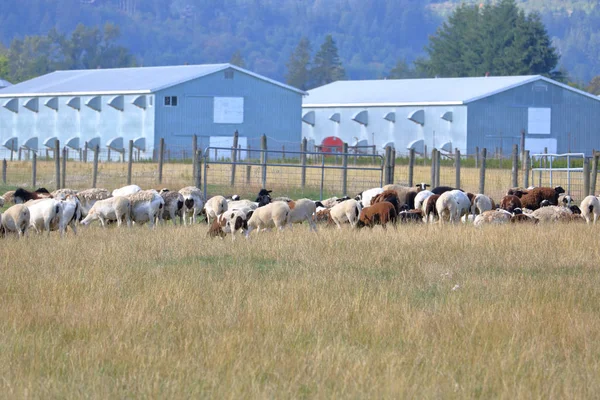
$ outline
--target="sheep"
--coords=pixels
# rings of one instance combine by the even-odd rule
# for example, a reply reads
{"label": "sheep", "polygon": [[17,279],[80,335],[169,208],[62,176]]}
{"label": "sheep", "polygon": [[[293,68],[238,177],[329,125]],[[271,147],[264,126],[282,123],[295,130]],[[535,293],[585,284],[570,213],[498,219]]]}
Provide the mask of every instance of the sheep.
{"label": "sheep", "polygon": [[334,223],[331,217],[331,214],[330,209],[326,209],[318,211],[317,211],[315,215],[315,222],[318,223],[325,223],[328,225],[333,225]]}
{"label": "sheep", "polygon": [[384,188],[373,188],[364,191],[358,194],[354,199],[357,201],[361,202],[362,207],[367,207],[371,205],[371,202],[372,198],[384,192]]}
{"label": "sheep", "polygon": [[436,208],[440,222],[444,222],[446,214],[450,223],[459,222],[462,216],[469,213],[471,203],[467,195],[463,192],[459,190],[453,190],[442,193],[436,202]]}
{"label": "sheep", "polygon": [[143,189],[137,185],[129,185],[116,189],[112,191],[112,195],[113,197],[120,196],[128,196],[132,194],[134,194],[141,191]]}
{"label": "sheep", "polygon": [[66,198],[66,196],[71,195],[77,195],[77,190],[66,188],[61,188],[63,189],[58,189],[52,192],[51,193],[52,197],[61,200]]}
{"label": "sheep", "polygon": [[473,199],[471,205],[471,214],[474,215],[483,213],[484,211],[488,211],[493,209],[493,201],[487,196],[483,194],[476,194]]}
{"label": "sheep", "polygon": [[35,192],[30,192],[22,188],[18,188],[14,193],[13,197],[14,199],[14,203],[17,204],[26,203],[27,201],[34,200],[52,198],[51,194],[44,188],[38,188]]}
{"label": "sheep", "polygon": [[456,190],[455,188],[447,186],[439,186],[435,188],[430,191],[434,194],[440,195],[446,192],[453,191],[451,190]]}
{"label": "sheep", "polygon": [[346,222],[350,223],[351,227],[355,227],[359,217],[362,208],[361,203],[353,199],[351,199],[338,204],[330,209],[330,214],[333,221],[340,230],[341,228],[341,224]]}
{"label": "sheep", "polygon": [[434,193],[428,190],[424,190],[419,192],[418,192],[414,200],[414,209],[421,209],[423,204],[426,199],[432,195]]}
{"label": "sheep", "polygon": [[49,234],[51,229],[51,225],[55,225],[58,226],[62,211],[62,204],[58,201],[47,197],[46,199],[30,200],[24,204],[29,208],[30,216],[30,226],[38,233],[45,231]]}
{"label": "sheep", "polygon": [[412,210],[408,210],[402,211],[397,214],[397,218],[398,222],[402,224],[411,223],[423,223],[423,211],[419,209],[414,209]]}
{"label": "sheep", "polygon": [[122,225],[123,219],[127,224],[127,226],[131,226],[131,204],[128,198],[123,196],[119,196],[115,197],[111,197],[103,200],[97,200],[88,212],[86,216],[80,223],[83,225],[87,225],[96,220],[100,220],[101,226],[105,228],[107,222],[116,220],[119,227]]}
{"label": "sheep", "polygon": [[210,225],[212,219],[216,218],[223,213],[228,210],[228,204],[224,196],[217,195],[209,199],[206,203],[204,207],[206,214],[207,221]]}
{"label": "sheep", "polygon": [[565,193],[564,189],[559,186],[555,188],[543,187],[535,188],[524,193],[521,199],[522,206],[529,209],[536,210],[540,208],[540,204],[543,200],[547,200],[553,207],[559,205],[558,198],[561,193]]}
{"label": "sheep", "polygon": [[397,194],[400,205],[405,204],[409,204],[409,207],[415,207],[415,205],[411,203],[410,198],[414,193],[418,193],[422,191],[427,190],[425,189],[431,185],[424,183],[420,183],[413,187],[397,185],[398,184],[390,184],[383,186],[384,191],[390,190],[394,190]]}
{"label": "sheep", "polygon": [[430,223],[435,221],[436,217],[439,218],[439,216],[437,212],[436,203],[440,196],[434,194],[426,198],[422,206],[423,216],[425,223]]}
{"label": "sheep", "polygon": [[399,212],[402,205],[399,201],[397,194],[397,192],[393,190],[386,190],[371,199],[371,205],[381,202],[385,201],[389,202],[393,204],[396,210],[396,212]]}
{"label": "sheep", "polygon": [[202,191],[198,188],[194,186],[190,186],[182,188],[178,192],[183,196],[184,200],[184,206],[182,211],[183,215],[183,220],[185,226],[188,222],[191,224],[195,224],[197,220],[197,216],[201,214],[205,205],[205,198]]}
{"label": "sheep", "polygon": [[289,206],[284,202],[273,202],[265,205],[254,210],[247,222],[246,237],[248,238],[252,230],[256,229],[258,234],[260,230],[274,227],[281,231],[283,230],[288,221],[290,210]]}
{"label": "sheep", "polygon": [[473,225],[476,227],[480,227],[487,224],[505,224],[510,222],[513,215],[509,212],[505,210],[497,209],[499,210],[492,210],[486,211],[476,216]]}
{"label": "sheep", "polygon": [[228,211],[220,216],[217,220],[219,220],[222,227],[222,231],[225,233],[231,233],[232,237],[232,241],[235,240],[235,233],[241,230],[245,232],[248,228],[248,221],[251,217],[255,210],[245,209],[238,209],[233,211]]}
{"label": "sheep", "polygon": [[214,219],[210,226],[208,231],[207,234],[208,237],[217,237],[224,238],[226,235],[221,224],[221,221],[218,219]]}
{"label": "sheep", "polygon": [[511,217],[510,222],[511,223],[520,223],[518,224],[525,223],[531,223],[536,224],[540,221],[538,219],[533,217],[526,214],[516,214]]}
{"label": "sheep", "polygon": [[2,206],[4,206],[4,204],[15,204],[14,201],[14,195],[15,191],[7,191],[1,196]]}
{"label": "sheep", "polygon": [[5,202],[5,201],[4,197],[1,197],[0,195],[0,208],[4,206]]}
{"label": "sheep", "polygon": [[356,225],[357,228],[361,228],[367,226],[371,228],[375,225],[381,225],[385,229],[388,222],[395,224],[397,220],[397,212],[393,204],[389,202],[383,201],[364,208],[360,212],[359,219]]}
{"label": "sheep", "polygon": [[143,223],[148,222],[151,229],[153,228],[161,209],[164,207],[164,199],[154,190],[142,190],[124,197],[126,197],[130,202],[131,216],[132,221],[136,223]]}
{"label": "sheep", "polygon": [[[60,202],[62,211],[57,225],[52,223],[50,229],[54,231],[54,230],[58,229],[62,238],[66,232],[67,226],[70,226],[74,234],[77,234],[77,224],[81,217],[81,208],[79,200],[75,194],[68,194],[58,202]],[[58,195],[62,197],[63,193]]]}
{"label": "sheep", "polygon": [[184,198],[182,194],[178,192],[173,192],[166,189],[162,189],[159,193],[162,198],[164,202],[164,206],[161,211],[160,216],[160,220],[172,220],[174,225],[177,225],[177,217],[179,217],[179,223],[183,225],[183,216]]}
{"label": "sheep", "polygon": [[316,207],[315,202],[309,199],[300,199],[295,202],[294,208],[290,207],[290,211],[289,218],[287,222],[291,230],[293,223],[302,223],[303,221],[307,221],[309,225],[309,231],[315,231],[316,233],[317,228],[314,220],[314,216],[316,212]]}
{"label": "sheep", "polygon": [[502,198],[500,205],[500,209],[507,211],[510,213],[513,213],[515,209],[520,208],[518,209],[523,209],[522,204],[520,199],[517,195],[511,194],[513,195],[507,195]]}
{"label": "sheep", "polygon": [[270,194],[273,191],[262,188],[259,192],[257,197],[255,201],[258,203],[258,207],[262,207],[272,202],[272,200]]}
{"label": "sheep", "polygon": [[240,209],[249,208],[253,210],[259,207],[257,202],[253,202],[249,200],[236,200],[234,201],[227,201],[227,210],[235,210]]}
{"label": "sheep", "polygon": [[9,232],[16,232],[19,238],[27,234],[30,223],[30,212],[27,206],[23,204],[16,204],[7,209],[2,215],[1,220],[2,231],[5,234]]}
{"label": "sheep", "polygon": [[595,225],[600,215],[600,200],[597,196],[590,195],[585,197],[581,203],[580,210],[581,208],[581,213],[585,219],[587,224],[590,224],[593,214],[593,224]]}
{"label": "sheep", "polygon": [[334,196],[334,197],[329,198],[324,200],[318,201],[315,202],[316,206],[329,209],[333,207],[339,203],[351,199],[347,196],[343,196],[345,197],[339,198]]}
{"label": "sheep", "polygon": [[97,188],[93,188],[77,192],[77,197],[80,203],[82,217],[85,217],[96,202],[100,200],[104,200],[111,197],[111,193],[107,189]]}
{"label": "sheep", "polygon": [[580,215],[573,214],[570,208],[552,205],[551,206],[543,207],[537,209],[533,211],[532,216],[538,219],[540,223],[559,222],[574,222],[585,221],[584,217]]}

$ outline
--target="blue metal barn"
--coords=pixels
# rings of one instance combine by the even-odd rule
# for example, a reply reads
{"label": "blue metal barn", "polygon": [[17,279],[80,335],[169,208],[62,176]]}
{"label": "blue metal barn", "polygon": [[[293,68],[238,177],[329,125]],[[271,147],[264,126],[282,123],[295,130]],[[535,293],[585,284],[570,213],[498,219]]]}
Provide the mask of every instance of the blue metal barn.
{"label": "blue metal barn", "polygon": [[519,144],[522,130],[525,132],[525,148],[534,153],[543,152],[545,147],[550,152],[580,152],[590,155],[593,149],[600,149],[600,98],[541,76],[512,76],[504,77],[449,78],[425,79],[357,81],[338,81],[309,91],[303,102],[303,135],[317,146],[330,136],[338,137],[352,145],[375,145],[380,149],[391,144],[400,155],[412,147],[421,153],[425,147],[450,152],[457,148],[463,153],[475,153],[476,147],[486,147],[489,151],[500,150],[505,154],[510,154],[513,144]]}
{"label": "blue metal barn", "polygon": [[56,140],[72,149],[101,147],[123,152],[131,139],[144,158],[150,158],[160,139],[164,137],[167,149],[187,149],[187,154],[191,156],[192,135],[198,135],[198,145],[204,148],[210,145],[231,146],[234,131],[238,131],[241,145],[252,142],[259,143],[258,138],[263,134],[280,141],[297,143],[301,142],[301,121],[299,117],[304,92],[230,64],[59,71],[8,87],[0,90],[0,146],[13,150],[23,148],[36,151],[53,147]]}

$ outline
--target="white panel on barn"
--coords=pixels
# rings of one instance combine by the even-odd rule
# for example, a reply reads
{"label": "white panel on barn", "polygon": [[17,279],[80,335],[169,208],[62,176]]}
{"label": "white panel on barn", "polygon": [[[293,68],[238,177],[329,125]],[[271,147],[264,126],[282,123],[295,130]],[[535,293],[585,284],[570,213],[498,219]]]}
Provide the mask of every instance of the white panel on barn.
{"label": "white panel on barn", "polygon": [[551,134],[551,108],[528,108],[528,134]]}
{"label": "white panel on barn", "polygon": [[233,124],[240,124],[244,122],[244,97],[215,97],[213,105],[213,114],[214,123]]}
{"label": "white panel on barn", "polygon": [[[211,149],[209,153],[209,159],[212,160],[227,159],[231,159],[231,148],[233,145],[233,137],[225,136],[211,136],[209,139],[209,147],[226,148],[224,149]],[[247,148],[247,137],[238,137],[238,144],[239,148],[243,150]],[[246,151],[240,151],[238,154],[238,160],[242,161],[246,159]]]}
{"label": "white panel on barn", "polygon": [[547,147],[549,153],[557,153],[557,139],[541,139],[525,138],[525,150],[529,150],[531,154],[540,154],[544,153],[544,149]]}

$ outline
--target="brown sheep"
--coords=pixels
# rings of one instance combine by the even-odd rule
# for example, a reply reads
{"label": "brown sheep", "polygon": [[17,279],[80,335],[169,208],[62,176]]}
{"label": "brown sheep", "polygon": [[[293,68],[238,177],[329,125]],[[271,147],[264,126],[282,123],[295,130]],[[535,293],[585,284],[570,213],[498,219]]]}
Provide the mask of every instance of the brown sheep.
{"label": "brown sheep", "polygon": [[361,210],[357,227],[360,228],[367,226],[371,228],[375,225],[381,225],[385,229],[388,222],[395,224],[397,219],[397,213],[393,204],[389,202],[380,202],[365,208]]}
{"label": "brown sheep", "polygon": [[545,187],[538,187],[527,191],[521,198],[521,202],[523,207],[528,209],[535,210],[539,208],[542,201],[547,200],[550,205],[556,206],[559,204],[558,199],[560,194],[565,192],[562,187],[559,186],[555,188]]}
{"label": "brown sheep", "polygon": [[319,211],[318,211],[315,216],[315,222],[318,223],[325,223],[328,225],[334,225],[334,223],[331,217],[330,210],[331,209],[327,209]]}
{"label": "brown sheep", "polygon": [[207,233],[208,238],[209,237],[217,237],[224,238],[226,235],[223,229],[227,220],[223,219],[217,218],[212,221],[212,222]]}
{"label": "brown sheep", "polygon": [[510,220],[511,223],[529,223],[536,224],[540,221],[537,218],[531,217],[525,214],[519,214],[512,216]]}
{"label": "brown sheep", "polygon": [[440,196],[440,195],[435,194],[433,195],[432,195],[426,199],[423,205],[425,221],[428,222],[433,222],[432,219],[436,218],[434,217],[439,217],[437,212],[436,203]]}
{"label": "brown sheep", "polygon": [[514,213],[515,209],[519,208],[522,209],[522,205],[521,201],[518,196],[514,195],[508,195],[504,197],[503,197],[500,204],[500,209],[505,210],[511,213]]}
{"label": "brown sheep", "polygon": [[[377,203],[386,201],[392,203],[395,207],[397,214],[400,210],[401,205],[396,190],[387,190],[375,196],[371,200],[371,205]],[[414,205],[414,196],[412,201]],[[416,195],[416,192],[413,193]],[[409,192],[412,193],[414,192]]]}

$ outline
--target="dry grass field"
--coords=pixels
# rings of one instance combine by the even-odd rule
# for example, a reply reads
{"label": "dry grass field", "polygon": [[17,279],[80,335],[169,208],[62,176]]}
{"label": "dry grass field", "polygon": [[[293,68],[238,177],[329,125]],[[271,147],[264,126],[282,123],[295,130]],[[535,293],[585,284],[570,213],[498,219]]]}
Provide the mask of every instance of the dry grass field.
{"label": "dry grass field", "polygon": [[600,230],[582,225],[467,227],[405,227],[357,231],[325,229],[311,235],[305,225],[282,233],[263,233],[248,240],[209,240],[204,225],[177,229],[169,225],[150,232],[146,227],[119,230],[91,227],[61,241],[56,234],[0,241],[0,393],[7,398],[467,398],[595,398],[600,392]]}

